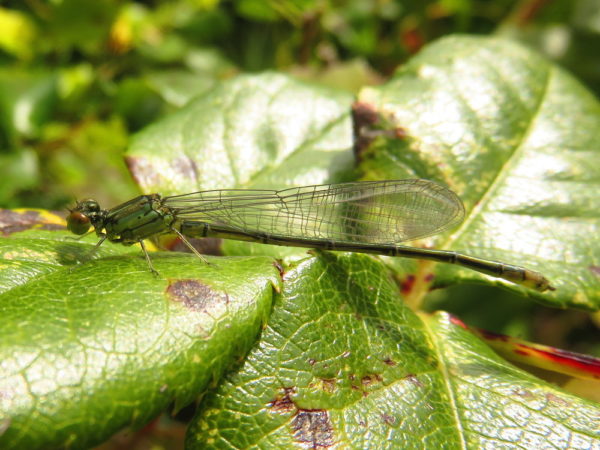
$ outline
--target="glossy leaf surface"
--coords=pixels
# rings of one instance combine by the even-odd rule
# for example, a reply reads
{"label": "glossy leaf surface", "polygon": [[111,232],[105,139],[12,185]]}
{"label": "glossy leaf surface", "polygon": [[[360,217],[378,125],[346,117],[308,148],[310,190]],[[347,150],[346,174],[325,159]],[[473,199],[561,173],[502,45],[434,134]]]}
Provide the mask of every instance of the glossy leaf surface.
{"label": "glossy leaf surface", "polygon": [[242,367],[205,400],[187,439],[188,448],[334,447],[371,448],[459,448],[506,447],[541,448],[547,446],[586,448],[600,440],[598,405],[566,393],[506,363],[460,323],[445,313],[419,317],[401,303],[394,284],[387,276],[383,266],[368,257],[326,254],[299,264],[284,276],[284,287],[259,345],[251,353]]}

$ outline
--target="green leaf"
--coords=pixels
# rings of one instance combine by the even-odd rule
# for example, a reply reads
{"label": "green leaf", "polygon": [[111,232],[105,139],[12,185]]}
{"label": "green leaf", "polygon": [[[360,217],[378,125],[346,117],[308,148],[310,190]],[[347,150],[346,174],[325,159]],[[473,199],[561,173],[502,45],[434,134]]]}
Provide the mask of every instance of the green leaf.
{"label": "green leaf", "polygon": [[37,31],[35,24],[31,21],[29,17],[18,11],[13,11],[4,8],[0,8],[0,27],[3,31],[0,35],[0,48],[6,52],[12,54],[20,59],[27,60],[31,58],[32,54],[32,48],[36,37]]}
{"label": "green leaf", "polygon": [[15,287],[29,282],[38,276],[52,273],[64,267],[74,266],[84,261],[114,255],[131,253],[132,249],[119,245],[110,244],[102,247],[92,255],[92,251],[98,238],[90,236],[83,239],[76,240],[73,235],[59,234],[52,231],[65,230],[65,223],[64,218],[56,214],[41,210],[0,210],[0,233],[7,238],[0,239],[0,293],[6,292]]}
{"label": "green leaf", "polygon": [[250,354],[241,368],[204,400],[187,437],[187,448],[290,448],[296,446],[323,448],[334,446],[353,448],[495,448],[591,447],[600,437],[597,424],[600,419],[600,409],[597,404],[579,399],[508,364],[446,313],[420,317],[403,305],[383,265],[366,256],[325,254],[302,262],[285,274],[284,286],[259,344]]}
{"label": "green leaf", "polygon": [[56,73],[46,72],[33,73],[15,69],[2,69],[0,73],[0,146],[14,145],[18,136],[35,137],[40,133],[40,129],[49,119],[54,109],[58,95],[57,88],[57,77]]}
{"label": "green leaf", "polygon": [[214,85],[215,81],[213,76],[201,74],[197,74],[189,71],[179,70],[170,70],[150,73],[146,76],[148,85],[160,94],[163,99],[170,104],[179,107],[184,105],[191,99],[208,90]]}
{"label": "green leaf", "polygon": [[0,182],[0,204],[6,206],[15,203],[15,193],[23,189],[28,189],[33,187],[39,182],[40,176],[38,156],[31,148],[19,148],[17,151],[5,154],[0,154],[0,165],[3,169],[3,176]]}
{"label": "green leaf", "polygon": [[208,93],[193,101],[176,113],[147,128],[135,137],[126,155],[126,159],[133,175],[143,191],[175,194],[215,188],[247,188],[256,186],[277,188],[318,183],[334,178],[350,168],[352,139],[349,109],[352,98],[346,93],[308,85],[281,75],[268,73],[256,76],[244,75],[218,85]]}
{"label": "green leaf", "polygon": [[467,216],[461,227],[425,242],[437,248],[446,248],[485,258],[523,266],[543,272],[558,289],[553,293],[539,293],[456,266],[425,263],[416,268],[418,278],[429,280],[434,273],[433,286],[446,286],[459,280],[500,284],[553,306],[597,310],[600,305],[600,191],[596,188],[600,178],[600,146],[600,103],[566,72],[527,49],[505,40],[459,37],[443,39],[424,50],[382,87],[363,89],[355,106],[356,127],[360,130],[359,149],[362,169],[368,178],[425,178],[439,180],[459,194],[466,206]]}
{"label": "green leaf", "polygon": [[[191,402],[226,370],[249,350],[270,310],[274,287],[279,283],[278,272],[269,258],[221,258],[208,266],[189,254],[153,254],[153,263],[161,275],[153,276],[141,254],[136,257],[115,254],[114,250],[101,248],[104,257],[76,266],[68,255],[93,248],[89,242],[68,242],[63,231],[35,231],[19,231],[16,224],[1,242],[2,290],[0,297],[0,362],[1,395],[0,400],[0,447],[5,448],[84,448],[99,443],[125,426],[140,427],[174,402],[176,409]],[[28,228],[25,219],[21,217],[22,228]]]}

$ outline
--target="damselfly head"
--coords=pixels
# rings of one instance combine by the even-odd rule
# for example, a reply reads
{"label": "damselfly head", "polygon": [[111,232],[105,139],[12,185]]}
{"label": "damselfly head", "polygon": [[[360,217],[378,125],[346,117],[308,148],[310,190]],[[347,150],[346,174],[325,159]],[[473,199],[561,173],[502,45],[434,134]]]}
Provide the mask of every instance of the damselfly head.
{"label": "damselfly head", "polygon": [[77,235],[82,235],[88,232],[91,226],[92,226],[91,217],[100,212],[100,205],[94,200],[88,199],[81,202],[78,202],[76,206],[71,210],[66,219],[68,230]]}

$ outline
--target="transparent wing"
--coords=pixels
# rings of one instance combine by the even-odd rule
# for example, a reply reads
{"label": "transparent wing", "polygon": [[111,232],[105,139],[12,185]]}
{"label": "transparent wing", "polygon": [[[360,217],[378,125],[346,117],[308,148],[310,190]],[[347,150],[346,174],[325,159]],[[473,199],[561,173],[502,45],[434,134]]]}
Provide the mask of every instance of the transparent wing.
{"label": "transparent wing", "polygon": [[436,234],[461,222],[464,216],[464,207],[456,194],[448,189],[431,181],[421,179],[362,182],[309,186],[280,190],[217,190],[165,197],[162,203],[171,210],[178,221],[188,223],[203,222],[251,234],[256,233],[300,239],[318,239],[357,243],[389,244],[416,239]]}

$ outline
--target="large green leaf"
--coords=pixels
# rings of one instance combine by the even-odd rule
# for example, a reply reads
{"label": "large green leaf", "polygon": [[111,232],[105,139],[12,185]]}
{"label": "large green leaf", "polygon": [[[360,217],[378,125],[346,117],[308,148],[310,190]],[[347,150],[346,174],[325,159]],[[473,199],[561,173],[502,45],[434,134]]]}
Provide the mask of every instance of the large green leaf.
{"label": "large green leaf", "polygon": [[187,448],[326,448],[332,446],[343,448],[592,448],[600,438],[600,409],[597,404],[579,399],[508,364],[446,313],[420,318],[400,302],[396,287],[382,265],[365,256],[334,255],[330,253],[300,263],[284,275],[284,286],[259,344],[247,358],[242,368],[205,399],[187,436]]}
{"label": "large green leaf", "polygon": [[84,448],[102,441],[125,426],[141,427],[174,401],[176,408],[188,404],[249,350],[270,310],[274,289],[279,283],[278,271],[268,257],[221,258],[208,266],[189,254],[153,254],[153,262],[161,276],[153,276],[142,256],[120,255],[109,245],[98,258],[75,266],[73,257],[90,251],[94,245],[88,241],[67,241],[64,231],[23,231],[13,228],[1,242],[3,291],[0,295],[0,392],[0,448]]}
{"label": "large green leaf", "polygon": [[369,178],[427,178],[440,180],[458,193],[465,203],[468,215],[460,227],[427,242],[436,246],[529,267],[544,273],[557,288],[556,292],[539,294],[457,267],[426,263],[415,269],[418,278],[430,280],[432,286],[444,286],[457,281],[483,281],[502,284],[554,306],[598,309],[600,302],[600,191],[597,186],[600,181],[600,103],[571,76],[534,53],[509,41],[461,37],[445,39],[423,51],[382,87],[364,89],[355,108],[356,126],[359,131],[361,167]]}
{"label": "large green leaf", "polygon": [[246,188],[250,187],[279,188],[318,183],[342,176],[351,167],[352,159],[348,150],[352,147],[350,113],[351,97],[346,93],[308,85],[277,74],[265,74],[257,76],[242,76],[221,84],[175,113],[138,134],[132,143],[126,157],[129,166],[142,190],[170,194],[217,188]]}
{"label": "large green leaf", "polygon": [[38,135],[41,127],[49,118],[55,106],[58,96],[57,75],[53,72],[45,72],[31,73],[20,70],[3,68],[0,72],[0,148],[7,148],[17,142],[18,137],[24,136],[29,137]]}

